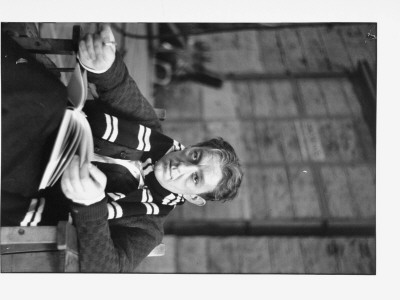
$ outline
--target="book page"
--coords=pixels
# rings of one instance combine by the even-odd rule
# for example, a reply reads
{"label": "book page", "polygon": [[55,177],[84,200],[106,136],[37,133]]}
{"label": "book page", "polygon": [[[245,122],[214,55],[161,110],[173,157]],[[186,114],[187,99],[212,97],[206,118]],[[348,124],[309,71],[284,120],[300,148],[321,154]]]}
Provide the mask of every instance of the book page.
{"label": "book page", "polygon": [[67,88],[68,97],[73,106],[79,110],[82,109],[86,100],[88,91],[87,74],[86,70],[81,68],[79,64],[76,64],[75,68],[73,72]]}
{"label": "book page", "polygon": [[93,152],[93,138],[90,126],[85,116],[81,111],[72,108],[68,108],[65,113],[64,117],[60,126],[58,134],[47,166],[38,189],[43,189],[54,184],[61,176],[75,154],[78,154],[80,158],[80,166],[85,162],[92,162]]}
{"label": "book page", "polygon": [[89,124],[85,116],[82,112],[79,112],[79,120],[82,126],[82,136],[78,151],[80,158],[80,165],[81,165],[85,162],[91,162],[93,159],[93,154],[94,148],[92,132]]}
{"label": "book page", "polygon": [[54,171],[49,181],[48,185],[51,186],[58,180],[68,165],[71,161],[79,146],[82,136],[82,130],[78,123],[75,121],[76,117],[77,110],[70,110],[71,114],[70,129],[64,139],[64,144],[62,150],[60,151],[57,166]]}
{"label": "book page", "polygon": [[62,152],[65,147],[66,136],[70,134],[71,129],[70,122],[72,115],[70,110],[66,110],[58,131],[58,133],[50,157],[49,161],[47,165],[40,184],[39,186],[39,190],[47,187],[48,183],[51,179],[53,173],[57,166],[59,162],[60,158]]}
{"label": "book page", "polygon": [[53,185],[61,176],[75,154],[80,155],[80,166],[85,162],[90,162],[93,156],[93,138],[90,126],[82,110],[86,100],[88,87],[86,70],[82,69],[79,64],[77,64],[72,75],[69,83],[67,87],[67,91],[69,100],[73,106],[67,108],[63,118],[46,168],[39,186],[39,190]]}

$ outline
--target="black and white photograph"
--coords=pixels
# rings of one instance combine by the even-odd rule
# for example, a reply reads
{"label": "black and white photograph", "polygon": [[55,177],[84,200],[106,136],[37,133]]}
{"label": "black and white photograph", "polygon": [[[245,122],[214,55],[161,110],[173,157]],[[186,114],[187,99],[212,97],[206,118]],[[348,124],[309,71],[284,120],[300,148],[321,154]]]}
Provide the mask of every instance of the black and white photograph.
{"label": "black and white photograph", "polygon": [[[73,280],[119,278],[125,283],[133,280],[168,281],[193,280],[205,286],[211,281],[213,287],[220,278],[224,284],[240,285],[241,280],[266,287],[277,281],[310,286],[322,279],[323,283],[362,280],[362,286],[379,279],[381,263],[390,257],[383,254],[389,241],[389,231],[380,231],[381,224],[395,223],[393,217],[380,214],[383,200],[386,210],[393,211],[388,200],[396,202],[396,194],[378,196],[379,182],[393,182],[396,165],[380,159],[393,157],[383,153],[382,149],[397,150],[380,144],[389,134],[394,140],[395,124],[381,134],[379,123],[391,124],[395,118],[380,115],[392,103],[382,91],[389,83],[380,73],[388,65],[379,56],[389,47],[379,41],[386,25],[373,16],[336,18],[242,18],[216,20],[160,18],[140,19],[91,17],[85,19],[13,18],[1,17],[1,277],[67,276]],[[399,247],[394,243],[391,253]]]}
{"label": "black and white photograph", "polygon": [[[25,119],[27,128],[20,127],[22,137],[37,139],[33,146],[21,139],[18,132],[9,130],[2,138],[12,140],[3,144],[2,224],[9,233],[1,243],[10,243],[3,252],[2,272],[58,272],[243,273],[376,274],[375,216],[376,68],[377,23],[262,24],[258,23],[89,23],[2,23],[3,47],[3,129],[14,128],[17,114]],[[98,174],[84,169],[86,165],[72,157],[81,153],[80,146],[73,147],[62,141],[60,153],[49,152],[58,131],[65,140],[81,141],[74,134],[81,135],[83,144],[85,134],[71,128],[71,138],[59,128],[67,101],[57,91],[53,77],[71,88],[76,64],[80,64],[94,95],[84,106],[94,139],[90,155]],[[24,242],[48,234],[48,228],[41,230],[41,225],[53,227],[65,243],[58,252],[33,249],[31,253]],[[65,165],[66,171],[47,185],[41,182],[46,165]],[[35,69],[25,69],[36,56],[38,74],[45,76],[32,87]],[[32,156],[25,160],[16,159],[24,149],[30,149]],[[13,235],[21,239],[23,254],[13,242]],[[68,240],[72,231],[77,242]],[[25,203],[17,208],[13,205],[18,201]],[[46,48],[56,52],[46,56]],[[75,126],[72,118],[66,128]],[[166,136],[158,134],[160,126]],[[141,161],[135,169],[135,159]],[[196,145],[207,140],[204,146]]]}

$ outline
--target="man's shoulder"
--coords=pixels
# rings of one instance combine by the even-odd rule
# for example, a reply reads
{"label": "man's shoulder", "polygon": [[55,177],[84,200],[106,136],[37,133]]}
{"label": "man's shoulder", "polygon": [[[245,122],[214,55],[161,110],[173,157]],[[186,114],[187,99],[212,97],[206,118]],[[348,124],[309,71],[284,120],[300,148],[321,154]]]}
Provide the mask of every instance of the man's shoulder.
{"label": "man's shoulder", "polygon": [[[144,233],[145,232],[147,236],[151,236],[154,240],[156,244],[160,244],[164,236],[164,222],[167,216],[158,216],[150,215],[148,216],[131,216],[118,219],[110,220],[109,221],[111,231],[115,232],[115,233],[119,231],[118,228],[129,228],[134,229]],[[133,232],[139,232],[135,231]]]}

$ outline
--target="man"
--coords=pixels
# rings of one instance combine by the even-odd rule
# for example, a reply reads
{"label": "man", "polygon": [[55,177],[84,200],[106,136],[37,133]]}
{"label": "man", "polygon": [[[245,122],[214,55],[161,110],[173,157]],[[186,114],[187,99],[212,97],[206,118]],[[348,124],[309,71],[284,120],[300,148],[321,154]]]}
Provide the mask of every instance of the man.
{"label": "man", "polygon": [[[209,200],[226,200],[235,197],[241,182],[242,174],[239,162],[233,149],[229,144],[221,139],[215,139],[184,149],[182,145],[160,133],[161,127],[151,106],[141,94],[115,49],[114,40],[110,27],[106,25],[99,35],[88,35],[79,43],[79,59],[82,66],[88,70],[88,78],[96,87],[99,99],[87,105],[86,112],[94,134],[95,153],[95,162],[79,165],[79,159],[75,157],[63,175],[59,186],[31,201],[23,220],[28,226],[32,221],[36,224],[51,224],[64,217],[69,205],[73,221],[77,229],[80,257],[80,269],[84,272],[131,272],[152,249],[161,242],[163,232],[162,225],[168,212],[185,199],[195,205],[203,205]],[[12,210],[17,202],[22,206],[28,204],[20,198],[4,197],[6,204],[2,211],[2,222],[6,210]],[[147,132],[145,140],[149,145],[145,148],[141,140],[135,137]],[[117,202],[109,197],[123,194],[122,200]],[[5,189],[7,193],[19,194],[11,189]],[[9,157],[13,155],[6,151]]]}

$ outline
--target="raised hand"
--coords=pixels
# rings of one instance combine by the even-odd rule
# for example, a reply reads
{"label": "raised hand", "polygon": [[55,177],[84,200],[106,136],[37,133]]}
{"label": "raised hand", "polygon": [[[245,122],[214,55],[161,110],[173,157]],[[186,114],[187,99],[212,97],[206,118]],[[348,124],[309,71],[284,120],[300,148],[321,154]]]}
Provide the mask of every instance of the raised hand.
{"label": "raised hand", "polygon": [[109,24],[103,24],[101,30],[99,34],[86,34],[84,38],[80,41],[79,45],[79,49],[78,58],[83,67],[89,71],[95,73],[104,73],[110,68],[113,63],[115,59],[115,52],[116,50],[115,39]]}

